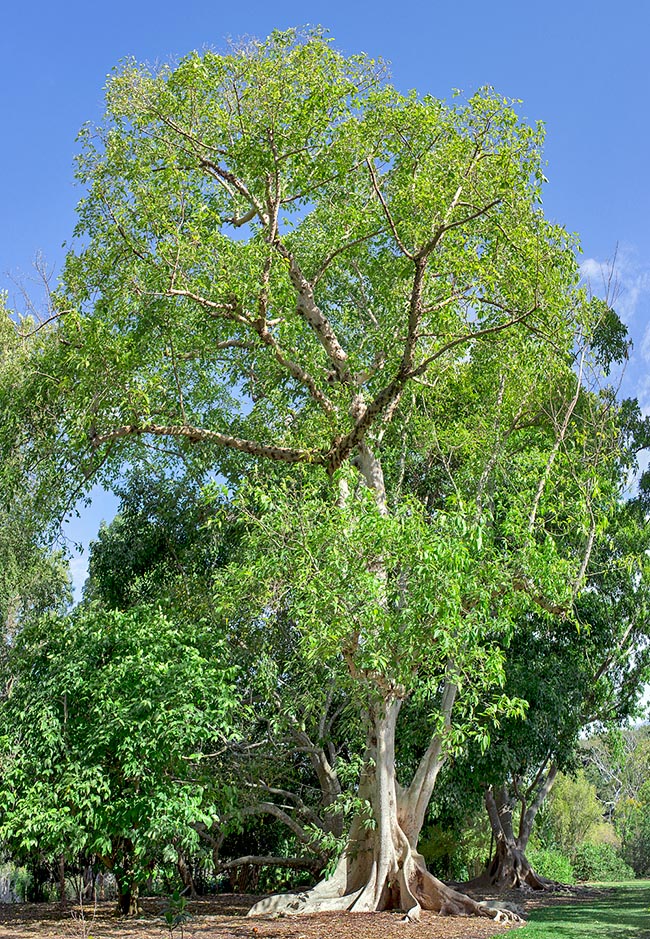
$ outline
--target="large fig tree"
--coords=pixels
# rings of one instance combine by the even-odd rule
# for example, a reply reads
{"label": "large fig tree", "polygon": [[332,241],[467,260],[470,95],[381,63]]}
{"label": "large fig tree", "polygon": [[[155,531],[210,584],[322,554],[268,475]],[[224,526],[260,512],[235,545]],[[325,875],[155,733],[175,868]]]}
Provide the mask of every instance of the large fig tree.
{"label": "large fig tree", "polygon": [[[306,895],[257,908],[376,910],[396,905],[415,918],[421,909],[501,915],[452,891],[430,875],[417,851],[418,836],[441,762],[467,731],[478,708],[508,707],[491,693],[502,677],[497,636],[508,631],[521,604],[563,615],[583,574],[590,543],[588,512],[578,489],[573,521],[583,550],[562,557],[547,521],[555,475],[583,453],[565,454],[562,443],[581,382],[573,357],[603,312],[581,295],[571,240],[541,214],[541,130],[522,123],[510,103],[488,89],[452,106],[428,96],[400,94],[386,82],[384,66],[363,55],[344,57],[320,34],[288,31],[223,54],[192,54],[175,67],[153,70],[126,61],[107,82],[107,113],[102,126],[84,128],[78,174],[86,191],[51,321],[35,327],[33,368],[5,406],[25,415],[6,424],[4,447],[36,461],[43,452],[58,479],[83,489],[99,473],[106,481],[146,453],[163,463],[197,460],[236,489],[247,476],[250,564],[241,563],[235,584],[248,583],[251,614],[265,618],[281,608],[319,657],[339,657],[368,732],[357,816],[336,873]],[[396,779],[396,727],[403,700],[419,695],[427,737],[410,782]],[[217,602],[226,610],[237,589],[226,581]]]}

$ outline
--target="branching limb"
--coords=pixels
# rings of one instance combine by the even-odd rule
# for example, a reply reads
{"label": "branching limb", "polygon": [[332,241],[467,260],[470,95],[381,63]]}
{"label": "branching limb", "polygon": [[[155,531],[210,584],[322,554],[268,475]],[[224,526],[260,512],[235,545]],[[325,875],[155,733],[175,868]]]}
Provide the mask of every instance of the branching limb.
{"label": "branching limb", "polygon": [[525,593],[540,609],[563,618],[569,615],[570,609],[566,606],[554,604],[541,594],[539,592],[537,588],[528,578],[520,577],[515,577],[512,583],[513,589],[519,592]]}
{"label": "branching limb", "polygon": [[283,809],[274,803],[270,802],[260,802],[253,805],[245,806],[240,810],[240,814],[244,816],[269,814],[276,818],[293,832],[300,842],[309,845],[313,845],[313,839],[312,835]]}
{"label": "branching limb", "polygon": [[270,786],[261,780],[252,786],[255,789],[259,789],[271,795],[274,795],[287,801],[293,803],[299,815],[305,818],[309,823],[322,830],[324,829],[322,821],[315,811],[307,805],[304,802],[297,794],[288,790]]}
{"label": "branching limb", "polygon": [[368,404],[350,432],[338,440],[326,455],[326,462],[329,472],[333,472],[340,467],[348,456],[360,443],[377,418],[403,390],[409,380],[420,378],[433,363],[455,348],[469,342],[483,339],[489,336],[495,335],[520,323],[524,322],[536,312],[535,307],[510,318],[507,322],[466,333],[450,341],[409,371],[405,372],[400,370],[388,384],[378,392],[374,399]]}
{"label": "branching limb", "polygon": [[58,320],[74,311],[68,308],[67,310],[58,311],[41,321],[31,330],[27,332],[23,332],[19,330],[16,330],[16,334],[22,338],[29,338],[51,323]]}
{"label": "branching limb", "polygon": [[211,160],[206,158],[200,158],[200,164],[203,169],[219,181],[226,183],[234,189],[243,197],[254,210],[264,226],[269,225],[269,218],[263,206],[249,190],[243,181],[230,171]]}
{"label": "branching limb", "polygon": [[347,250],[365,242],[386,230],[382,228],[378,228],[371,232],[346,242],[328,254],[319,267],[311,282],[314,288],[335,258],[339,256]]}
{"label": "branching limb", "polygon": [[[433,237],[421,250],[418,254],[418,257],[426,257],[434,251],[443,235],[449,231],[462,226],[484,215],[501,202],[501,199],[495,199],[483,207],[464,217],[453,222],[446,222],[437,229]],[[456,207],[453,203],[451,207]]]}
{"label": "branching limb", "polygon": [[557,778],[558,766],[554,761],[550,766],[543,784],[538,786],[536,794],[532,802],[521,815],[520,822],[520,839],[529,837],[536,816],[543,803],[549,794]]}
{"label": "branching limb", "polygon": [[443,752],[444,736],[451,726],[451,717],[457,693],[457,687],[452,678],[453,667],[451,661],[446,668],[447,676],[444,687],[440,709],[443,720],[443,728],[432,736],[430,743],[420,761],[411,783],[404,797],[416,819],[423,821],[435,784],[438,773],[444,762],[445,756]]}
{"label": "branching limb", "polygon": [[262,342],[270,348],[279,364],[284,368],[298,381],[306,386],[311,396],[321,407],[325,413],[331,414],[335,411],[334,406],[330,398],[319,389],[314,377],[296,362],[286,356],[278,342],[264,323],[257,326],[256,330]]}
{"label": "branching limb", "polygon": [[189,299],[208,310],[211,316],[215,318],[222,318],[241,323],[250,327],[250,320],[240,312],[239,305],[235,302],[219,302],[213,301],[195,292],[185,289],[181,289],[171,286],[166,292],[168,296],[175,296]]}
{"label": "branching limb", "polygon": [[575,393],[568,406],[562,423],[557,434],[543,473],[540,479],[531,510],[528,527],[529,532],[533,531],[541,499],[549,479],[552,468],[566,434],[572,415],[577,404],[582,390],[582,376],[586,349],[583,349],[580,358]]}
{"label": "branching limb", "polygon": [[95,448],[113,440],[129,436],[155,435],[185,438],[194,443],[201,442],[209,442],[255,456],[268,458],[276,461],[289,463],[310,462],[320,462],[319,454],[313,451],[261,444],[255,441],[247,440],[192,426],[164,426],[148,423],[140,425],[122,425],[104,433],[96,433],[91,436],[91,444]]}
{"label": "branching limb", "polygon": [[256,209],[252,208],[251,210],[240,217],[235,216],[225,220],[224,221],[236,228],[241,227],[254,219],[258,213]]}
{"label": "branching limb", "polygon": [[351,383],[351,377],[347,361],[347,354],[341,345],[330,322],[316,302],[314,296],[313,285],[308,281],[296,259],[280,239],[276,237],[272,245],[288,264],[290,278],[298,297],[296,309],[298,313],[311,327],[324,349],[333,365],[339,380],[345,383]]}
{"label": "branching limb", "polygon": [[396,243],[403,254],[411,260],[415,260],[415,256],[404,244],[400,236],[394,219],[383,196],[375,168],[373,163],[370,159],[366,159],[366,164],[368,168],[373,188],[382,208],[382,210]]}

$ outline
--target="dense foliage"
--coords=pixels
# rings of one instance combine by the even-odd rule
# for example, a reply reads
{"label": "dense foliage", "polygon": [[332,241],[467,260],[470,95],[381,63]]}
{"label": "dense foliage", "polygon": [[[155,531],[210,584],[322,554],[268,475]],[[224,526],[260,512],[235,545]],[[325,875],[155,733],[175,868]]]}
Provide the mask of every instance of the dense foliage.
{"label": "dense foliage", "polygon": [[91,607],[66,618],[49,617],[24,627],[8,653],[3,674],[10,690],[0,710],[2,751],[1,836],[17,859],[28,857],[35,848],[46,858],[96,855],[115,875],[127,913],[133,890],[167,853],[195,848],[198,841],[197,822],[209,823],[229,800],[203,762],[206,753],[233,734],[232,712],[236,702],[233,671],[224,665],[219,640],[197,622],[172,621],[156,610],[140,607],[123,614]]}
{"label": "dense foliage", "polygon": [[584,841],[574,852],[572,863],[576,878],[581,881],[626,881],[634,879],[635,873],[631,866],[624,861],[611,844],[603,843],[596,844]]}

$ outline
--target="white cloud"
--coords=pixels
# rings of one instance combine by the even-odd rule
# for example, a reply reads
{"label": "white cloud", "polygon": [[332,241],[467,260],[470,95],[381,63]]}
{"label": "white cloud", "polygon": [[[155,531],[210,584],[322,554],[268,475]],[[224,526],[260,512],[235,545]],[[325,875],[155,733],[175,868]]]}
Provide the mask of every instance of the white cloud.
{"label": "white cloud", "polygon": [[633,246],[624,244],[617,249],[615,256],[609,259],[586,258],[581,265],[581,271],[584,282],[595,295],[605,298],[614,308],[627,327],[633,346],[632,354],[621,376],[620,394],[625,397],[632,396],[637,398],[644,416],[650,415],[650,258],[639,257],[639,253]]}
{"label": "white cloud", "polygon": [[601,262],[591,258],[587,258],[580,264],[580,268],[583,279],[589,282],[595,290],[595,284],[600,284],[602,277],[604,266],[607,262]]}
{"label": "white cloud", "polygon": [[641,344],[640,349],[642,356],[646,362],[650,362],[650,322],[646,327],[644,335]]}
{"label": "white cloud", "polygon": [[[615,308],[622,320],[629,326],[640,312],[643,316],[644,321],[648,321],[650,308],[650,262],[639,259],[638,253],[631,245],[622,245],[617,250],[613,258],[601,260],[587,257],[580,265],[582,276],[596,295],[606,297]],[[650,336],[648,336],[648,353],[650,356]]]}
{"label": "white cloud", "polygon": [[646,374],[642,375],[637,384],[636,393],[639,403],[644,416],[650,415],[650,375]]}

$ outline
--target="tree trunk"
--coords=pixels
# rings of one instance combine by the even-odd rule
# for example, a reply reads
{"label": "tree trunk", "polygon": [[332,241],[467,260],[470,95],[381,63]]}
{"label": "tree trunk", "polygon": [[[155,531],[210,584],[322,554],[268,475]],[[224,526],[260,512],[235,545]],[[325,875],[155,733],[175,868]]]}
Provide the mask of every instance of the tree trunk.
{"label": "tree trunk", "polygon": [[[133,865],[133,845],[128,839],[124,840],[116,844],[112,855],[97,855],[104,867],[110,871],[115,878],[119,912],[124,916],[135,916],[140,912],[138,904],[139,890],[139,884],[136,878]],[[102,892],[104,887],[102,879]]]}
{"label": "tree trunk", "polygon": [[59,899],[62,906],[65,906],[67,898],[66,889],[65,860],[63,853],[59,858],[58,867],[59,893]]}
{"label": "tree trunk", "polygon": [[[435,779],[441,764],[441,736],[433,739],[410,786],[406,790],[400,786],[395,777],[395,728],[402,701],[395,693],[387,691],[381,701],[373,701],[368,709],[368,737],[359,796],[368,802],[370,813],[359,816],[353,821],[345,850],[332,876],[305,892],[267,897],[255,904],[248,915],[253,916],[274,912],[301,913],[341,910],[360,912],[401,909],[409,920],[418,920],[422,908],[446,915],[452,914],[486,916],[499,921],[519,919],[513,912],[478,902],[450,888],[429,873],[424,860],[417,850],[417,842]],[[450,712],[456,689],[449,684],[443,697],[443,708]]]}
{"label": "tree trunk", "polygon": [[178,849],[177,856],[177,867],[182,884],[184,889],[183,892],[188,893],[191,899],[195,899],[198,895],[195,886],[191,868],[182,852]]}
{"label": "tree trunk", "polygon": [[139,912],[138,900],[139,892],[138,885],[116,878],[119,910],[123,916],[136,916]]}
{"label": "tree trunk", "polygon": [[[359,815],[352,823],[346,847],[333,874],[308,891],[265,898],[254,905],[247,915],[254,916],[273,912],[298,913],[344,910],[362,912],[402,909],[408,921],[418,920],[422,908],[445,915],[473,915],[489,917],[497,921],[520,921],[513,911],[478,902],[450,888],[429,873],[423,858],[417,851],[417,843],[438,772],[443,762],[442,732],[433,737],[409,787],[405,789],[397,783],[395,767],[395,729],[404,695],[382,675],[358,672],[352,653],[344,653],[351,675],[358,681],[365,682],[368,695],[366,752],[358,796],[369,806],[370,813]],[[359,445],[352,461],[373,494],[380,514],[388,515],[385,485],[381,463],[364,439]],[[441,706],[445,730],[449,728],[456,690],[453,680],[453,663],[449,662]],[[351,408],[352,415],[358,420],[365,408],[361,394],[357,394]],[[386,576],[380,564],[372,571],[382,581]],[[345,503],[346,493],[341,492],[338,504]]]}
{"label": "tree trunk", "polygon": [[557,885],[538,874],[533,868],[526,856],[526,851],[535,818],[546,796],[550,791],[556,776],[557,769],[552,765],[546,778],[541,785],[533,802],[528,807],[523,800],[518,834],[515,835],[513,827],[513,812],[515,801],[504,784],[495,791],[491,786],[486,789],[485,802],[496,847],[495,855],[490,861],[486,870],[472,885],[488,885],[500,888],[510,888],[540,890],[546,890]]}

